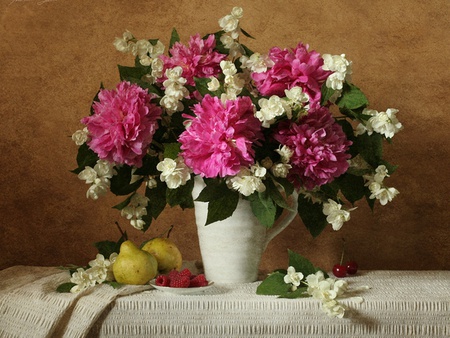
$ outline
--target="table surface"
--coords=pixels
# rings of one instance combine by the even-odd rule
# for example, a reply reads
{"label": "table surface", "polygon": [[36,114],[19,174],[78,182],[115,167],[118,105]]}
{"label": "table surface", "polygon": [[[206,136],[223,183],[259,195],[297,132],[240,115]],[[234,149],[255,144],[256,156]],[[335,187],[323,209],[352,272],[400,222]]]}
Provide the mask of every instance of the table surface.
{"label": "table surface", "polygon": [[69,280],[68,272],[54,268],[17,266],[0,271],[0,337],[28,337],[31,331],[34,337],[224,337],[425,337],[450,337],[450,271],[360,271],[357,276],[345,278],[349,283],[350,294],[340,302],[347,307],[346,315],[343,319],[329,317],[320,309],[320,302],[312,298],[290,299],[281,299],[274,296],[259,296],[255,292],[259,282],[243,284],[214,285],[199,295],[178,295],[156,290],[149,286],[126,286],[116,289],[106,285],[99,285],[79,294],[55,293],[56,286]]}

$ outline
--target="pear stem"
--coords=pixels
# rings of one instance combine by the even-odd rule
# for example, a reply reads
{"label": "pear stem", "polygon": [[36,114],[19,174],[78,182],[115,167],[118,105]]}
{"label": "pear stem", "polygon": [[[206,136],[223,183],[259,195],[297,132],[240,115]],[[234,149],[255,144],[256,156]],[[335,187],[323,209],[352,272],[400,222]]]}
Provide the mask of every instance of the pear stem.
{"label": "pear stem", "polygon": [[115,223],[118,229],[121,234],[123,239],[126,240],[128,239],[128,237],[126,233],[127,232],[124,232],[117,221]]}

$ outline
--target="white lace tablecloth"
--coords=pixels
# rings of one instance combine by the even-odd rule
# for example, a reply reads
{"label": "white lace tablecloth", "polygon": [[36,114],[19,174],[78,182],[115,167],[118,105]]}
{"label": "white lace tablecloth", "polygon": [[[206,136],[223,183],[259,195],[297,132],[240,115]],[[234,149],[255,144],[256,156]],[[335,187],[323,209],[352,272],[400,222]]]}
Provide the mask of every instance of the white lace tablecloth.
{"label": "white lace tablecloth", "polygon": [[[357,276],[348,278],[350,289],[359,290],[341,302],[350,308],[345,319],[329,318],[320,308],[320,303],[312,298],[292,299],[279,299],[273,296],[259,296],[254,293],[259,283],[213,286],[200,295],[176,295],[152,289],[148,286],[127,286],[116,290],[107,285],[96,286],[80,294],[59,294],[54,291],[57,285],[68,281],[68,273],[54,268],[17,266],[0,271],[0,337],[204,337],[423,337],[450,337],[450,271],[363,271]],[[364,302],[360,303],[356,296],[364,297]],[[364,286],[372,287],[365,291]]]}

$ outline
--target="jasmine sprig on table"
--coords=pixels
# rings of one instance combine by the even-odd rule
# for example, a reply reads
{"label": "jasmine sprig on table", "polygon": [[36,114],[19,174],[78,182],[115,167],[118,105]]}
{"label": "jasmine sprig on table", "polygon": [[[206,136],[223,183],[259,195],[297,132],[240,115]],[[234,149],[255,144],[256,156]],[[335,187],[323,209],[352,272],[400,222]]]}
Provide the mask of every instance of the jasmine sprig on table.
{"label": "jasmine sprig on table", "polygon": [[276,295],[280,298],[297,298],[312,297],[322,302],[322,310],[332,317],[344,318],[346,308],[337,301],[342,297],[347,290],[348,284],[345,280],[330,278],[326,272],[316,267],[308,260],[295,252],[288,249],[289,261],[289,268],[286,270],[277,270],[270,274],[258,287],[256,293],[260,295]]}

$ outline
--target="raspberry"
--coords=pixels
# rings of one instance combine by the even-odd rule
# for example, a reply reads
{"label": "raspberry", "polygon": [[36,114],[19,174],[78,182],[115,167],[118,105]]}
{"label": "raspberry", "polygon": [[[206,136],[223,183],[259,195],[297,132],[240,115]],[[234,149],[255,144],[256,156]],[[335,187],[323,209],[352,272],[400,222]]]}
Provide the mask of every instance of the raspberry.
{"label": "raspberry", "polygon": [[191,278],[192,275],[190,270],[186,268],[184,269],[178,273],[178,276],[186,276],[190,278]]}
{"label": "raspberry", "polygon": [[199,274],[190,280],[190,284],[189,287],[200,287],[207,286],[208,284],[208,280],[207,282],[206,278],[204,274]]}
{"label": "raspberry", "polygon": [[178,276],[170,280],[170,285],[168,286],[175,288],[188,288],[190,284],[190,278],[186,276]]}
{"label": "raspberry", "polygon": [[175,270],[171,270],[168,275],[168,277],[170,280],[176,278],[178,275],[178,271],[174,269]]}
{"label": "raspberry", "polygon": [[156,285],[161,286],[169,286],[170,282],[170,280],[168,276],[164,275],[160,275],[156,278],[155,283]]}

